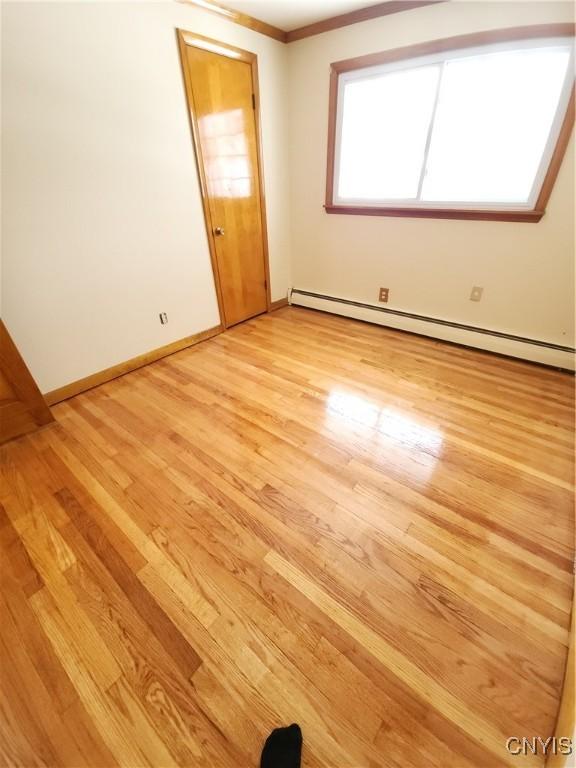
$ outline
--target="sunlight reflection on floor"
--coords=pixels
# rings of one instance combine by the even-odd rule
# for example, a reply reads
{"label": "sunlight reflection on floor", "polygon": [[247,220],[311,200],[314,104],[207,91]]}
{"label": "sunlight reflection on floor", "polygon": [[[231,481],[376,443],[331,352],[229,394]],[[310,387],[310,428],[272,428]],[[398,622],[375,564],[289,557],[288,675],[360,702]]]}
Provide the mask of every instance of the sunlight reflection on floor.
{"label": "sunlight reflection on floor", "polygon": [[422,424],[416,420],[397,409],[389,407],[382,408],[362,396],[335,389],[330,392],[327,401],[327,416],[330,420],[333,417],[372,429],[378,434],[398,443],[427,453],[438,458],[441,454],[443,443],[443,434],[441,430]]}

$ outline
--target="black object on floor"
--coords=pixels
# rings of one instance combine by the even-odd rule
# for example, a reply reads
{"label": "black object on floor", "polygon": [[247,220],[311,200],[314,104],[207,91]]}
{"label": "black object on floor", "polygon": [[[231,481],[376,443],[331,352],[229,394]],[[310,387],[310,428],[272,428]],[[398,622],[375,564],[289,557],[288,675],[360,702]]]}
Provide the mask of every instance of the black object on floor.
{"label": "black object on floor", "polygon": [[261,757],[260,768],[300,768],[301,764],[302,734],[300,727],[295,723],[287,727],[274,729],[266,740]]}

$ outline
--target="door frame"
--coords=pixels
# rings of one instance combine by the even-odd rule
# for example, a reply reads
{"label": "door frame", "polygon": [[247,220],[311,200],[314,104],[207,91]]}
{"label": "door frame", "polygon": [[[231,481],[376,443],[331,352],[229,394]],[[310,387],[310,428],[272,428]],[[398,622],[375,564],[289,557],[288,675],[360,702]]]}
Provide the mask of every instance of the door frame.
{"label": "door frame", "polygon": [[190,73],[187,66],[186,47],[194,47],[250,64],[253,94],[255,99],[254,110],[257,151],[257,171],[260,202],[262,239],[266,285],[266,311],[270,313],[272,304],[271,297],[265,191],[264,187],[262,143],[260,113],[260,101],[257,54],[193,32],[177,28],[177,36],[191,129],[205,221],[220,318],[223,327],[227,328],[231,325],[226,321],[222,293],[222,289],[217,259],[214,227],[209,204],[206,179],[203,165],[196,110]]}

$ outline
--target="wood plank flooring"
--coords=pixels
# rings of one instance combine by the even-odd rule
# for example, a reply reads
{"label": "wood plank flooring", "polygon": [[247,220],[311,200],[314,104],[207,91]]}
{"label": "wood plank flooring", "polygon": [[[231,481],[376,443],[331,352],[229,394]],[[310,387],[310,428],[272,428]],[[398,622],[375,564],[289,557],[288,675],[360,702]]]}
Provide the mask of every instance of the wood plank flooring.
{"label": "wood plank flooring", "polygon": [[303,309],[287,308],[259,318],[58,405],[53,410],[57,423],[2,447],[0,550],[2,558],[0,765],[10,766],[251,768],[258,766],[260,748],[270,728],[298,721],[304,732],[303,768],[456,768],[543,765],[542,755],[512,756],[504,748],[508,736],[546,737],[553,734],[568,643],[574,550],[573,465],[573,378],[567,374]]}

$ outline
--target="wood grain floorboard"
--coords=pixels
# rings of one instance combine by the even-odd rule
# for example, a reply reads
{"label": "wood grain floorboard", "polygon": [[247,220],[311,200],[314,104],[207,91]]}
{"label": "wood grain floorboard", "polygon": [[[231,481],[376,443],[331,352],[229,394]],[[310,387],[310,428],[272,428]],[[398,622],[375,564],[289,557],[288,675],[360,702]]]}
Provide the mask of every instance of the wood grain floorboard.
{"label": "wood grain floorboard", "polygon": [[298,720],[304,732],[303,768],[482,768],[544,765],[543,755],[511,756],[504,747],[508,736],[549,737],[554,730],[568,645],[574,557],[574,397],[572,376],[545,368],[304,309],[286,307],[54,406],[55,424],[1,447],[0,524],[1,585],[0,760],[6,767],[257,767],[262,743],[271,728]]}

